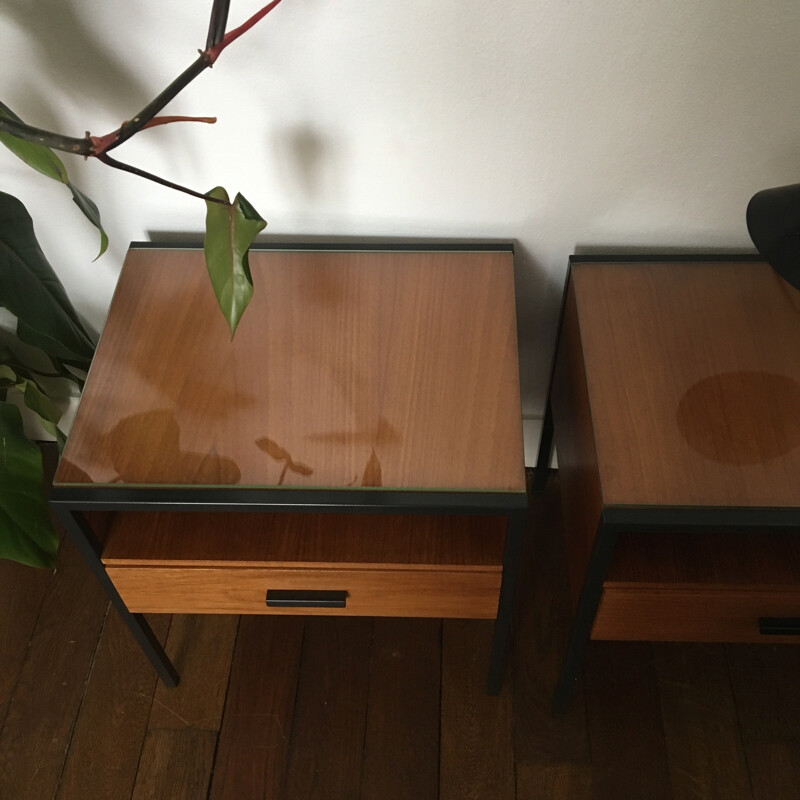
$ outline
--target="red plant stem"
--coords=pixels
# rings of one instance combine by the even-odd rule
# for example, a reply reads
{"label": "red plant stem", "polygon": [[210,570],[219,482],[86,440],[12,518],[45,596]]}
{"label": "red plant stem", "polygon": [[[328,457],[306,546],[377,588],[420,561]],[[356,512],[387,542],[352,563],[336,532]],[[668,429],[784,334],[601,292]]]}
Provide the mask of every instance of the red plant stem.
{"label": "red plant stem", "polygon": [[282,0],[273,0],[257,12],[239,27],[225,34],[221,42],[206,51],[212,64],[215,62],[222,50],[246,32],[262,19],[279,4]]}
{"label": "red plant stem", "polygon": [[[216,123],[217,117],[175,116],[161,116],[153,118],[142,125],[141,130],[175,122],[187,121],[200,122],[211,124]],[[122,127],[110,133],[102,136],[90,136],[93,148],[92,155],[99,155],[111,148],[112,144],[117,141]]]}

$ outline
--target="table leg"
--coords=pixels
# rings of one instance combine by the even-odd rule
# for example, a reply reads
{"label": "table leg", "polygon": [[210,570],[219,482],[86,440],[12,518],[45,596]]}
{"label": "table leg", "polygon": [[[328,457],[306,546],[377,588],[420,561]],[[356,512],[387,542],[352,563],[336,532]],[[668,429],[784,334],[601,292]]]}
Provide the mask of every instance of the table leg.
{"label": "table leg", "polygon": [[551,401],[548,396],[543,422],[536,464],[535,468],[533,485],[532,487],[534,491],[540,491],[544,489],[546,483],[553,450],[553,441],[554,427]]}
{"label": "table leg", "polygon": [[497,615],[494,628],[487,692],[491,695],[497,695],[501,689],[506,665],[506,656],[513,614],[514,596],[523,539],[526,523],[526,511],[513,511],[508,518],[503,564],[502,578]]}
{"label": "table leg", "polygon": [[102,549],[90,526],[82,513],[68,510],[53,503],[53,508],[59,520],[69,536],[93,572],[95,576],[165,685],[173,689],[180,683],[178,674],[143,615],[130,612],[108,576],[100,556]]}
{"label": "table leg", "polygon": [[555,692],[553,703],[553,711],[557,714],[565,713],[570,700],[574,683],[578,675],[586,649],[590,640],[592,627],[602,594],[603,586],[610,564],[617,537],[617,530],[601,520],[597,530],[583,585]]}

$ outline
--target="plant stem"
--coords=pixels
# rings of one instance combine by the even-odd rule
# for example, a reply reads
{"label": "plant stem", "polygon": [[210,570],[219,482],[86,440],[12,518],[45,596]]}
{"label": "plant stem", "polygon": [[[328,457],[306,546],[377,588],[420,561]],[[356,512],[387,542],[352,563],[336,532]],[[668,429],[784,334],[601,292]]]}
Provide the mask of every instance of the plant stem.
{"label": "plant stem", "polygon": [[99,160],[109,166],[138,176],[175,190],[179,191],[204,200],[219,203],[223,205],[231,205],[223,200],[209,196],[170,181],[131,165],[126,164],[115,159],[104,152],[95,155]]}
{"label": "plant stem", "polygon": [[225,34],[221,42],[208,50],[212,65],[219,55],[225,48],[251,28],[277,6],[282,0],[274,0],[250,17],[247,21],[237,28]]}
{"label": "plant stem", "polygon": [[[108,145],[92,153],[98,155],[106,151],[117,147],[147,125],[170,101],[204,70],[212,64],[205,51],[165,89],[137,114],[121,126],[116,137]],[[105,140],[106,136],[98,138]]]}
{"label": "plant stem", "polygon": [[89,156],[92,151],[92,143],[90,137],[78,138],[64,136],[44,129],[38,128],[16,120],[0,116],[0,132],[5,132],[24,140],[44,145],[51,148],[80,155]]}
{"label": "plant stem", "polygon": [[[102,149],[94,153],[105,152],[117,147],[147,125],[150,120],[155,116],[180,92],[205,69],[212,66],[222,51],[275,8],[281,0],[272,0],[242,25],[223,36],[221,41],[202,52],[196,60],[164,90],[132,119],[122,125],[117,136],[109,144],[105,145],[106,137],[98,137],[103,142]],[[227,10],[228,0],[215,0],[212,10],[209,35],[213,25],[215,36],[220,19],[223,23],[227,21]]]}
{"label": "plant stem", "polygon": [[214,0],[209,25],[207,40],[205,49],[207,51],[221,42],[226,30],[229,7],[230,0]]}

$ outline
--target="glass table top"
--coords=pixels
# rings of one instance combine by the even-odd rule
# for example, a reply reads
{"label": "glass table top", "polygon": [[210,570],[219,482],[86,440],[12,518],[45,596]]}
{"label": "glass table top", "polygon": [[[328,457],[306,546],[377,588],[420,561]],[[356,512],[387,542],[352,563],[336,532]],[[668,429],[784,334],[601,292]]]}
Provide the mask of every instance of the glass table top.
{"label": "glass table top", "polygon": [[55,478],[54,486],[131,486],[353,488],[503,492],[525,492],[512,256],[510,251],[253,251],[249,260],[256,292],[233,341],[211,291],[201,250],[142,248],[128,252],[69,439]]}

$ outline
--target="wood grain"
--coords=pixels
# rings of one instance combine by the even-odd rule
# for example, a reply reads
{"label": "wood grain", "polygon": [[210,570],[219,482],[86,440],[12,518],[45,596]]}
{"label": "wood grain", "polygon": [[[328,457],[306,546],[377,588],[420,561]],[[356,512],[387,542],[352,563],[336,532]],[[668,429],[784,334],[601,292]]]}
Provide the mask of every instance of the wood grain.
{"label": "wood grain", "polygon": [[214,761],[217,734],[212,731],[192,729],[179,730],[149,730],[141,754],[141,759],[131,800],[156,800],[163,797],[172,800],[195,800],[206,797]]}
{"label": "wood grain", "polygon": [[103,560],[106,565],[193,566],[211,565],[240,566],[359,566],[416,565],[422,568],[489,566],[501,567],[506,526],[504,517],[431,515],[236,513],[122,512],[117,514],[114,525],[103,552]]}
{"label": "wood grain", "polygon": [[595,443],[595,437],[586,379],[584,359],[581,343],[581,333],[574,285],[571,278],[568,287],[551,394],[554,425],[554,440],[557,448],[564,528],[566,540],[569,582],[575,606],[581,591],[603,505]]}
{"label": "wood grain", "polygon": [[0,799],[37,800],[55,795],[83,695],[86,676],[93,661],[109,603],[71,543],[65,542],[59,553],[56,571],[48,586],[36,627],[17,680],[0,738]]}
{"label": "wood grain", "polygon": [[787,591],[778,587],[763,590],[734,587],[661,586],[633,584],[605,588],[591,634],[593,639],[638,640],[661,641],[750,642],[799,644],[798,636],[761,635],[757,624],[760,617],[796,617],[800,608],[800,597],[796,588]]}
{"label": "wood grain", "polygon": [[296,691],[303,639],[304,623],[302,619],[283,617],[242,617],[232,663],[230,681],[209,794],[209,800],[242,800],[246,798],[282,798],[289,743],[292,730]]}
{"label": "wood grain", "polygon": [[238,617],[227,615],[174,615],[166,644],[166,653],[181,677],[178,688],[168,688],[159,681],[156,688],[148,724],[149,730],[173,730],[194,729],[216,731],[220,729],[234,646],[239,622]]}
{"label": "wood grain", "polygon": [[[108,574],[130,610],[153,613],[290,614],[308,615],[381,616],[478,618],[494,618],[497,612],[501,575],[500,571],[372,569],[352,570],[340,569],[272,569],[185,567],[108,567]],[[326,609],[271,607],[266,606],[266,594],[269,589],[327,591],[347,591],[346,608]]]}
{"label": "wood grain", "polygon": [[2,656],[0,660],[0,731],[2,726],[34,631],[43,601],[53,574],[52,570],[38,569],[0,559],[0,583],[3,600],[0,604],[0,641],[2,645]]}
{"label": "wood grain", "polygon": [[587,705],[587,718],[592,758],[592,798],[646,798],[650,800],[669,800],[671,796],[667,754],[661,716],[660,700],[651,644],[614,643],[596,642],[589,649],[585,674]]}
{"label": "wood grain", "polygon": [[800,682],[796,677],[800,668],[800,648],[745,645],[726,645],[726,651],[739,725],[755,800],[796,796],[800,781]]}
{"label": "wood grain", "polygon": [[339,619],[326,620],[309,619],[306,624],[306,633],[286,777],[284,796],[306,800],[348,800],[359,796],[363,760],[369,685],[370,652],[372,637],[372,620]]}
{"label": "wood grain", "polygon": [[208,284],[201,251],[134,249],[128,253],[66,450],[56,477],[56,484],[95,483],[328,487],[361,486],[364,476],[380,478],[383,488],[485,489],[521,492],[525,490],[514,299],[513,258],[510,252],[253,252],[249,261],[257,291],[232,342]]}
{"label": "wood grain", "polygon": [[360,800],[437,800],[439,795],[439,763],[441,655],[441,623],[437,620],[375,620],[369,676],[369,693]]}
{"label": "wood grain", "polygon": [[661,704],[661,713],[668,758],[670,781],[673,800],[750,800],[751,794],[747,765],[741,739],[725,653],[723,646],[704,645],[682,646],[663,644],[653,647]]}
{"label": "wood grain", "polygon": [[677,262],[576,264],[572,268],[604,503],[608,505],[798,507],[797,476],[800,472],[800,350],[793,344],[800,340],[800,314],[794,294],[765,262]]}
{"label": "wood grain", "polygon": [[[135,784],[157,678],[152,666],[115,610],[111,609],[107,617],[70,743],[68,755],[58,789],[57,800],[83,800],[88,797],[129,797]],[[147,620],[160,642],[165,641],[171,618],[162,616]]]}
{"label": "wood grain", "polygon": [[513,749],[513,715],[510,686],[507,681],[498,696],[486,695],[486,681],[492,629],[490,624],[483,622],[447,621],[443,624],[440,777],[440,800],[471,800],[481,798],[496,800],[512,800],[516,795]]}

